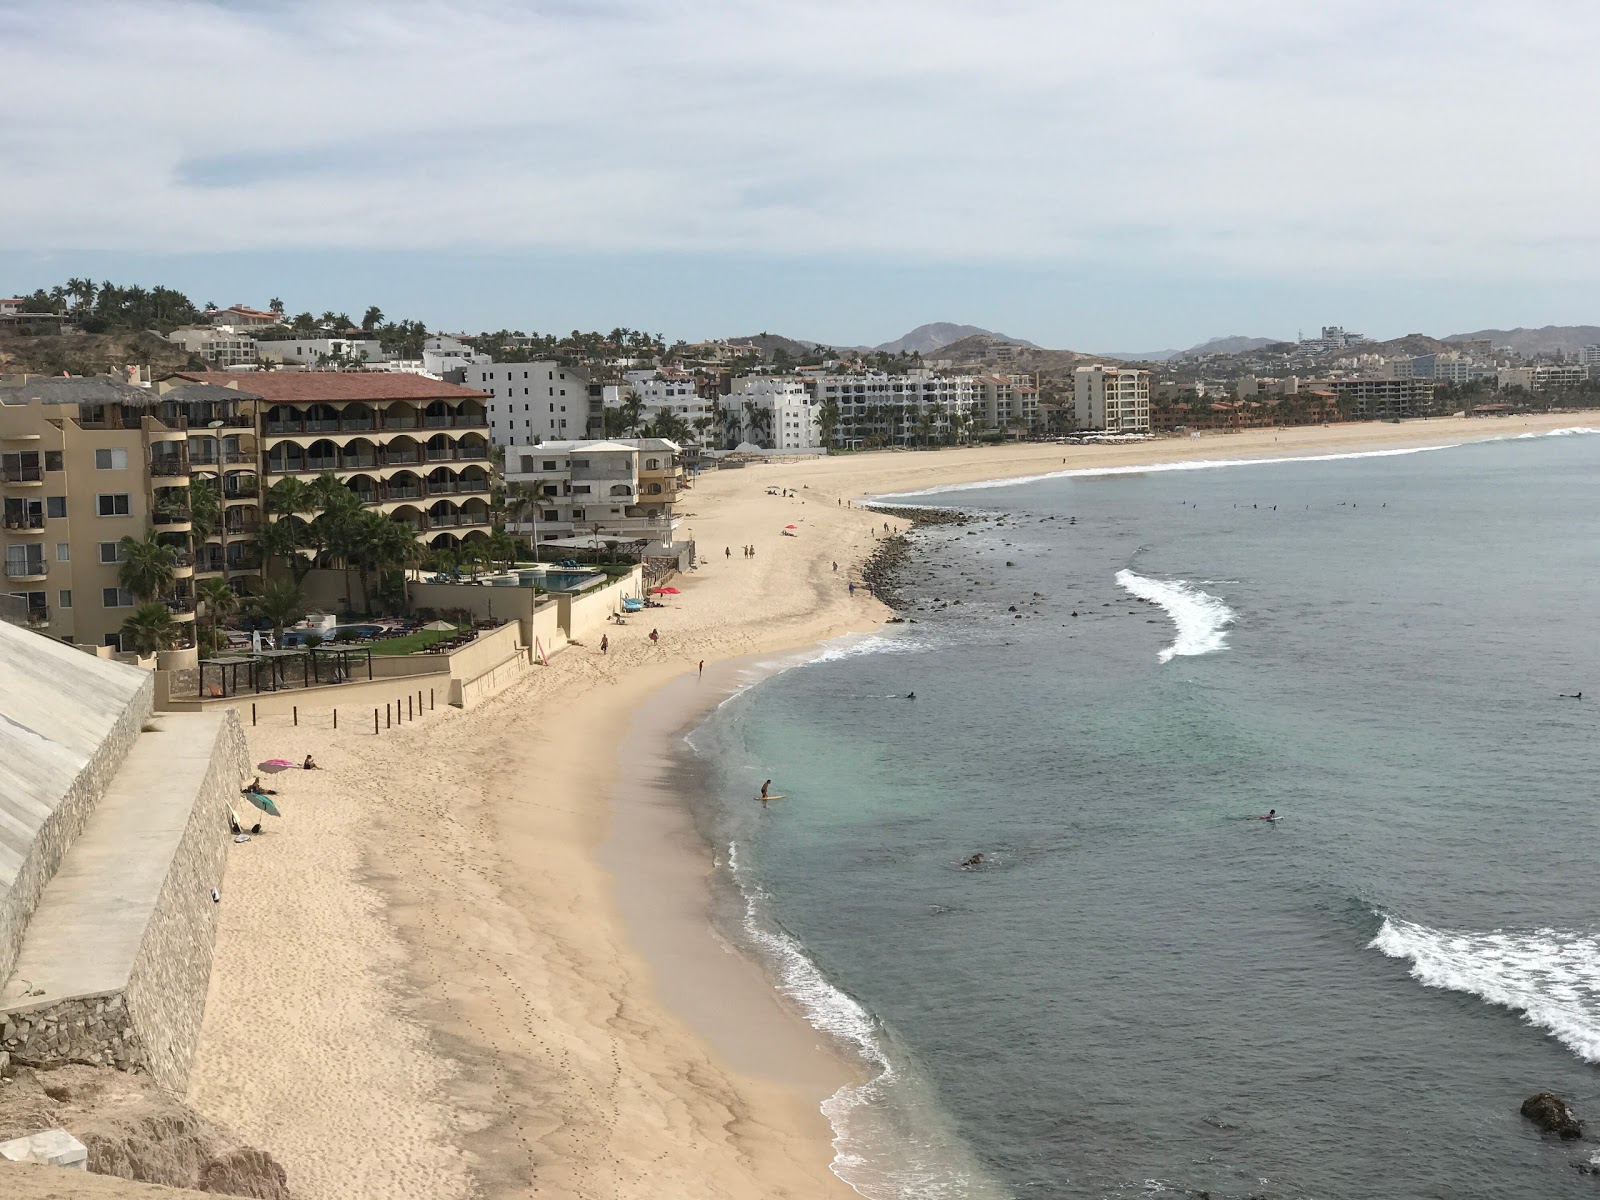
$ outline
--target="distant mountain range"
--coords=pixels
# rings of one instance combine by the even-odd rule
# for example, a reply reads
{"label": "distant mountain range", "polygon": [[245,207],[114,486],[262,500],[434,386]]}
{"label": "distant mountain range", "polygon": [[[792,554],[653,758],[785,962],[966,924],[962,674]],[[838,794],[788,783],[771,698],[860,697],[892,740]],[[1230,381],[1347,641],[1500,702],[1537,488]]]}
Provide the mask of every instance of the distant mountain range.
{"label": "distant mountain range", "polygon": [[1486,329],[1468,333],[1448,335],[1441,340],[1447,343],[1478,339],[1489,339],[1495,347],[1508,346],[1524,356],[1559,351],[1573,353],[1587,346],[1600,344],[1600,326],[1579,325],[1575,326],[1547,326],[1535,329],[1520,327],[1509,330]]}
{"label": "distant mountain range", "polygon": [[1238,335],[1213,338],[1185,350],[1173,349],[1149,352],[1109,352],[1103,357],[1125,361],[1163,361],[1216,354],[1236,354],[1259,349],[1275,343],[1281,339],[1247,337]]}

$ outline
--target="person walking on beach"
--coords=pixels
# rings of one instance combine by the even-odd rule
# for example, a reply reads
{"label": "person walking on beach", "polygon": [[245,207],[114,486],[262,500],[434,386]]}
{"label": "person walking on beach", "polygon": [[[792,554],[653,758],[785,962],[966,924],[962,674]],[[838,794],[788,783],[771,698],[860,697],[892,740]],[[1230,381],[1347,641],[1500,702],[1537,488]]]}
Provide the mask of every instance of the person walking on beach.
{"label": "person walking on beach", "polygon": [[853,597],[855,589],[855,585],[853,581],[850,581],[848,584],[849,595]]}
{"label": "person walking on beach", "polygon": [[657,644],[659,638],[658,629],[652,628],[649,635],[649,639],[653,644]]}
{"label": "person walking on beach", "polygon": [[608,654],[608,635],[603,634],[600,646],[602,654]]}
{"label": "person walking on beach", "polygon": [[698,671],[699,675],[703,676],[704,660],[699,660]]}
{"label": "person walking on beach", "polygon": [[731,559],[731,547],[725,547],[725,558]]}
{"label": "person walking on beach", "polygon": [[837,572],[838,566],[836,561],[832,561],[832,568],[833,572]]}

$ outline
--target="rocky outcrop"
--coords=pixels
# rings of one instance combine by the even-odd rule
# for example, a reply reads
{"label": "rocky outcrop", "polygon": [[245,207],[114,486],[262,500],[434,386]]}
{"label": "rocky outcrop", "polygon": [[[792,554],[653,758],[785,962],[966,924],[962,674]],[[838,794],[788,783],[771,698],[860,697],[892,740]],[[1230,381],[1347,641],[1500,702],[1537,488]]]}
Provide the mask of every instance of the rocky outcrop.
{"label": "rocky outcrop", "polygon": [[241,1144],[235,1136],[160,1090],[147,1078],[104,1068],[74,1065],[49,1070],[22,1068],[0,1081],[0,1141],[51,1128],[64,1128],[86,1146],[90,1173],[260,1200],[292,1200],[283,1168],[265,1152]]}
{"label": "rocky outcrop", "polygon": [[1541,1092],[1528,1097],[1522,1104],[1520,1109],[1521,1115],[1533,1122],[1542,1132],[1557,1134],[1562,1140],[1574,1140],[1582,1136],[1582,1122],[1576,1119],[1563,1100],[1551,1092]]}

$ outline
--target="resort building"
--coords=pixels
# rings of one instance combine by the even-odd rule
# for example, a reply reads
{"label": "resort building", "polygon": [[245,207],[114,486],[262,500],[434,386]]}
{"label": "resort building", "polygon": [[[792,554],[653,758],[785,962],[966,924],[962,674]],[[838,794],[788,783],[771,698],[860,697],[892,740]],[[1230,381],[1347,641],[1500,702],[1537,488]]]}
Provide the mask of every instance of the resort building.
{"label": "resort building", "polygon": [[[150,529],[175,551],[177,564],[170,592],[151,598],[165,603],[181,626],[194,622],[195,540],[188,491],[190,484],[189,405],[107,377],[37,377],[0,389],[0,542],[4,554],[5,592],[26,605],[29,626],[61,640],[89,645],[120,645],[120,628],[139,600],[120,585],[121,538],[143,538]],[[216,442],[216,434],[208,429],[205,440]]]}
{"label": "resort building", "polygon": [[732,445],[748,442],[778,451],[801,452],[823,450],[821,425],[812,389],[807,381],[785,376],[747,376],[735,381],[732,392],[722,401],[722,437]]}
{"label": "resort building", "polygon": [[1498,369],[1497,380],[1499,389],[1518,388],[1531,393],[1539,393],[1576,387],[1590,379],[1590,367],[1577,364],[1539,364],[1531,366]]}
{"label": "resort building", "polygon": [[664,417],[677,426],[682,435],[702,441],[717,437],[713,430],[719,419],[718,407],[714,399],[701,395],[697,380],[691,373],[673,368],[656,371],[630,371],[625,373],[623,384],[604,386],[602,390],[603,408],[622,411],[635,395],[640,402],[638,425],[660,428]]}
{"label": "resort building", "polygon": [[981,400],[982,424],[986,430],[1019,433],[1032,430],[1038,426],[1038,391],[1032,376],[1027,374],[996,374],[975,379]]}
{"label": "resort building", "polygon": [[354,365],[377,364],[385,362],[389,358],[377,339],[319,337],[259,342],[257,352],[261,362],[309,367],[321,367],[333,364]]}
{"label": "resort building", "polygon": [[1329,392],[1335,397],[1341,411],[1359,419],[1392,420],[1430,415],[1435,384],[1434,380],[1391,377],[1320,380],[1307,383],[1305,388]]}
{"label": "resort building", "polygon": [[549,360],[535,362],[461,365],[443,374],[445,380],[477,388],[487,395],[487,414],[490,438],[495,446],[527,445],[549,440],[576,440],[589,431],[589,377],[587,372]]}
{"label": "resort building", "polygon": [[507,527],[537,543],[585,536],[670,542],[680,519],[671,511],[679,488],[678,465],[680,446],[664,439],[649,438],[624,441],[552,441],[537,445],[513,445],[506,450],[505,478],[510,494],[522,489],[541,500],[523,522]]}
{"label": "resort building", "polygon": [[418,375],[383,372],[276,371],[250,374],[188,373],[172,376],[165,384],[184,382],[245,388],[260,397],[254,431],[259,435],[260,486],[264,491],[281,478],[293,476],[308,482],[324,472],[332,472],[366,504],[411,527],[420,541],[433,546],[454,545],[469,537],[486,537],[492,525],[489,507],[492,464],[488,436],[487,393]]}
{"label": "resort building", "polygon": [[1148,433],[1150,429],[1150,371],[1095,365],[1077,367],[1074,372],[1074,412],[1077,429],[1111,433]]}
{"label": "resort building", "polygon": [[850,450],[873,446],[908,446],[961,441],[974,422],[979,392],[972,377],[946,376],[923,370],[895,376],[874,372],[857,375],[824,375],[815,379],[813,395],[820,410],[836,406],[837,420],[833,434],[833,445]]}

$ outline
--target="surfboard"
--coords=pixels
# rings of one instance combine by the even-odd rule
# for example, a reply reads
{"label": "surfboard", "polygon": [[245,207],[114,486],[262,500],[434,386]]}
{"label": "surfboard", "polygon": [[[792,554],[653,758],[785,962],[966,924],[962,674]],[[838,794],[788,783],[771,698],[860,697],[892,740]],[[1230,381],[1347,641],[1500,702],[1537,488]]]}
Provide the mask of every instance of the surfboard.
{"label": "surfboard", "polygon": [[787,798],[782,794],[769,794],[767,797],[758,796],[754,798],[759,801],[767,801]]}

